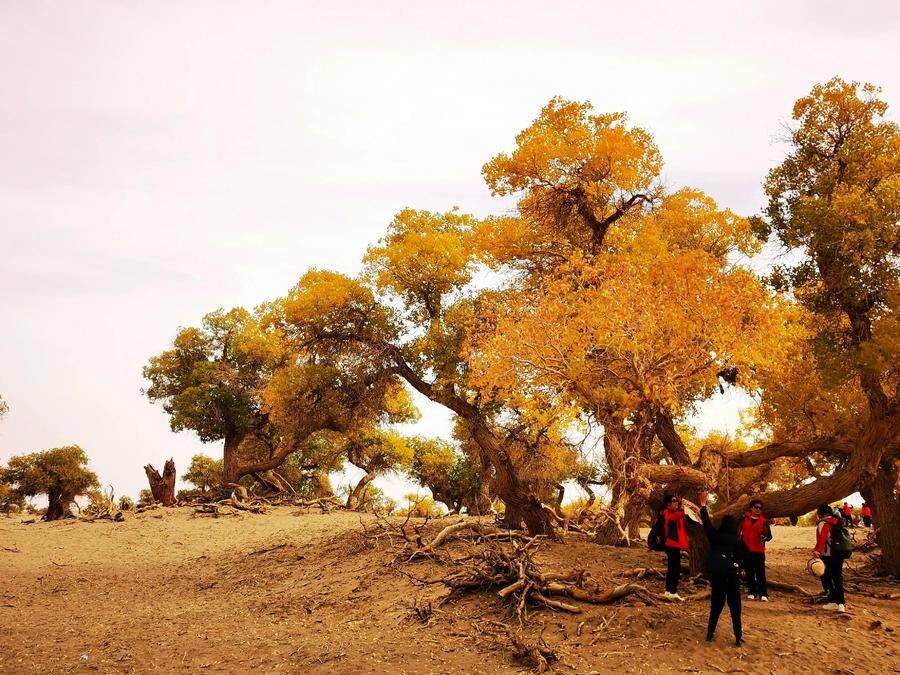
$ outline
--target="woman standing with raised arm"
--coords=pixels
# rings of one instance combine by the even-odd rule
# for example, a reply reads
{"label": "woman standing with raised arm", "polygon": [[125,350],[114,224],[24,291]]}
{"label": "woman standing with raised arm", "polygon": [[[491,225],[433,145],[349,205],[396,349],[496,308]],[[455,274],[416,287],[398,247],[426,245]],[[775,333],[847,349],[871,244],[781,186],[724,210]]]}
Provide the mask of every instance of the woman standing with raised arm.
{"label": "woman standing with raised arm", "polygon": [[740,539],[737,533],[737,520],[729,515],[724,516],[718,528],[713,527],[707,508],[708,492],[702,491],[699,497],[701,519],[707,536],[710,541],[710,550],[707,562],[707,569],[710,576],[711,588],[711,602],[706,641],[713,641],[718,620],[727,601],[730,612],[736,645],[740,647],[743,643],[742,633],[740,585],[738,578],[738,565],[736,554]]}

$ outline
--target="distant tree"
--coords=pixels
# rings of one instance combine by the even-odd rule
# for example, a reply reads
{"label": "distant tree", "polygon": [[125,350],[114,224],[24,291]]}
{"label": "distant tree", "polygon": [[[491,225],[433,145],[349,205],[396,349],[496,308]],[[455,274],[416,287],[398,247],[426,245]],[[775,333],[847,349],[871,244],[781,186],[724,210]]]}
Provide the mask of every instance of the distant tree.
{"label": "distant tree", "polygon": [[430,496],[423,496],[416,493],[407,493],[405,497],[407,504],[399,510],[404,515],[410,515],[414,517],[425,518],[437,518],[445,515],[442,509]]}
{"label": "distant tree", "polygon": [[10,485],[17,494],[25,498],[45,493],[48,498],[48,506],[45,519],[49,521],[63,518],[70,514],[70,507],[75,498],[99,487],[97,475],[86,467],[88,460],[84,451],[77,444],[25,455],[19,455],[11,457],[6,468],[2,470],[2,482]]}
{"label": "distant tree", "polygon": [[188,470],[182,476],[183,480],[193,484],[201,493],[206,493],[215,488],[221,485],[223,472],[223,460],[216,460],[202,453],[197,453],[192,458]]}
{"label": "distant tree", "polygon": [[9,407],[7,402],[3,398],[0,394],[0,420],[8,413]]}
{"label": "distant tree", "polygon": [[349,462],[366,472],[349,493],[346,505],[348,509],[357,509],[360,505],[360,500],[366,488],[377,476],[387,472],[407,469],[412,461],[412,451],[406,439],[398,433],[379,429],[350,435],[347,440],[347,457]]}
{"label": "distant tree", "polygon": [[135,506],[133,499],[127,496],[122,496],[119,501],[119,506],[120,510],[125,511],[130,511],[134,510]]}
{"label": "distant tree", "polygon": [[25,505],[25,501],[24,497],[9,485],[0,482],[0,512],[8,514],[13,511],[19,511],[23,509]]}
{"label": "distant tree", "polygon": [[[430,490],[434,499],[445,504],[451,513],[458,513],[464,508],[471,512],[480,513],[479,499],[481,495],[482,467],[457,450],[448,442],[438,438],[413,437],[409,442],[413,452],[412,464],[409,472],[412,478]],[[489,504],[480,506],[489,507]]]}
{"label": "distant tree", "polygon": [[[162,402],[173,430],[192,429],[205,442],[224,440],[222,484],[229,487],[248,475],[268,489],[281,489],[281,478],[266,474],[282,466],[293,455],[301,457],[298,465],[304,474],[319,474],[332,470],[334,458],[330,444],[318,442],[323,433],[345,433],[373,425],[396,395],[399,378],[374,364],[367,363],[350,349],[321,358],[305,350],[306,337],[298,334],[285,319],[285,301],[276,301],[257,308],[253,313],[241,308],[214,312],[203,317],[202,326],[182,329],[176,336],[172,348],[150,359],[143,374],[151,383],[145,394],[153,401]],[[301,307],[317,312],[317,297],[295,298],[290,304],[294,311]]]}
{"label": "distant tree", "polygon": [[155,503],[152,493],[150,489],[140,489],[137,506],[143,506]]}

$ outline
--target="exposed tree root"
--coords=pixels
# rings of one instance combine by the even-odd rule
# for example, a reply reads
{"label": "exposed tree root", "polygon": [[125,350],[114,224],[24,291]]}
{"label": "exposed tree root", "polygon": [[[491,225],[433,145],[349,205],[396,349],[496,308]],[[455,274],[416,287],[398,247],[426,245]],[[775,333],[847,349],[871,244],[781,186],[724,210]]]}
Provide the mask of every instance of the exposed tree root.
{"label": "exposed tree root", "polygon": [[506,624],[499,621],[481,621],[473,624],[473,628],[477,631],[478,635],[503,648],[510,650],[512,656],[515,661],[529,668],[534,672],[541,673],[547,672],[552,666],[560,661],[559,657],[553,648],[540,636],[535,640],[526,638],[519,630],[514,630]]}
{"label": "exposed tree root", "polygon": [[[474,519],[464,519],[446,526],[430,539],[426,536],[425,525],[410,525],[408,518],[400,524],[381,519],[373,529],[363,524],[363,535],[371,544],[387,542],[395,551],[394,566],[404,575],[422,584],[442,584],[451,590],[440,602],[445,602],[469,593],[493,591],[513,610],[520,623],[524,623],[531,608],[538,607],[576,614],[582,611],[577,603],[608,604],[632,597],[648,605],[655,604],[657,598],[641,584],[625,583],[604,590],[584,569],[565,574],[544,570],[535,561],[533,555],[546,538],[530,537],[518,532],[503,531]],[[435,579],[427,580],[418,578],[400,567],[419,559],[430,559],[448,567],[448,572]],[[456,542],[465,554],[454,558],[446,549],[448,542]]]}
{"label": "exposed tree root", "polygon": [[769,588],[787,592],[796,593],[808,598],[818,598],[820,594],[819,593],[811,592],[798,585],[791,584],[774,580],[768,579],[766,583]]}

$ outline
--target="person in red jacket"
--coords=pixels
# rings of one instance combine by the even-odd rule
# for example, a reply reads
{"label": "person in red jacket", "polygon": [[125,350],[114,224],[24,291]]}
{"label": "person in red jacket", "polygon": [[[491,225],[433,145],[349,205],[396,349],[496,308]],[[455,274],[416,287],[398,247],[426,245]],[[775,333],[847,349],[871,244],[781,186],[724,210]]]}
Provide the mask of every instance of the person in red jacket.
{"label": "person in red jacket", "polygon": [[677,593],[681,564],[681,551],[688,550],[688,540],[685,525],[685,513],[682,507],[680,498],[673,495],[666,495],[664,501],[665,507],[661,514],[664,523],[665,539],[665,546],[667,557],[666,591],[664,596],[680,600],[684,600]]}
{"label": "person in red jacket", "polygon": [[821,559],[825,566],[825,574],[821,577],[823,588],[828,596],[828,603],[824,605],[824,609],[835,609],[840,612],[845,612],[845,600],[842,575],[843,565],[846,555],[832,549],[832,533],[834,528],[839,525],[839,518],[833,514],[830,505],[824,504],[817,508],[817,537],[813,555]]}
{"label": "person in red jacket", "polygon": [[738,534],[742,541],[746,550],[743,563],[745,568],[749,594],[748,599],[752,600],[757,599],[768,603],[765,567],[766,542],[772,539],[771,529],[767,520],[763,514],[763,503],[757,499],[750,502],[750,508],[738,526]]}
{"label": "person in red jacket", "polygon": [[871,527],[872,523],[872,514],[871,509],[866,502],[863,502],[861,510],[861,517],[866,528]]}
{"label": "person in red jacket", "polygon": [[846,502],[844,502],[841,509],[843,516],[844,523],[846,527],[853,527],[853,522],[852,507]]}

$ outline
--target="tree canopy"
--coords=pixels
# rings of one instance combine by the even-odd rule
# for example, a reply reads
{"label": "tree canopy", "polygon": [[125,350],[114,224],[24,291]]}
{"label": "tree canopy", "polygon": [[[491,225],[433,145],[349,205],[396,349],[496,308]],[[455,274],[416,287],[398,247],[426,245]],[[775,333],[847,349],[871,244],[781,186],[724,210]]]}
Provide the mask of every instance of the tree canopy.
{"label": "tree canopy", "polygon": [[87,468],[87,455],[78,445],[72,445],[29,454],[12,456],[4,469],[0,470],[0,480],[9,485],[16,494],[22,497],[31,497],[42,494],[48,495],[47,520],[56,520],[69,514],[70,506],[77,496],[86,494],[91,490],[98,488],[99,484],[96,474]]}
{"label": "tree canopy", "polygon": [[[765,179],[766,213],[749,219],[722,207],[699,188],[668,189],[661,177],[663,157],[650,133],[629,123],[625,113],[596,112],[589,103],[554,98],[515,139],[515,148],[498,154],[483,167],[484,178],[493,194],[516,198],[515,210],[480,219],[461,211],[400,210],[364,256],[362,273],[354,277],[319,268],[305,272],[286,296],[253,310],[218,311],[177,335],[173,348],[152,359],[145,371],[150,399],[162,401],[175,429],[194,429],[204,441],[225,440],[224,482],[280,467],[289,457],[316,472],[348,460],[365,471],[362,488],[379,472],[406,469],[452,510],[482,508],[499,497],[510,526],[524,525],[534,534],[552,534],[564,481],[604,486],[608,497],[596,533],[601,543],[629,544],[637,535],[637,523],[663,490],[716,492],[723,513],[739,513],[751,496],[763,496],[770,516],[798,514],[859,489],[895,482],[898,448],[897,325],[900,189],[900,135],[875,87],[834,79],[796,102],[786,158]],[[691,416],[727,387],[741,388],[752,402],[739,437],[698,436]],[[390,429],[413,415],[404,400],[410,388],[456,414],[456,446],[437,439],[403,438]],[[764,277],[753,257],[776,246],[784,254]],[[604,449],[598,462],[586,452],[586,440],[599,435]]]}

